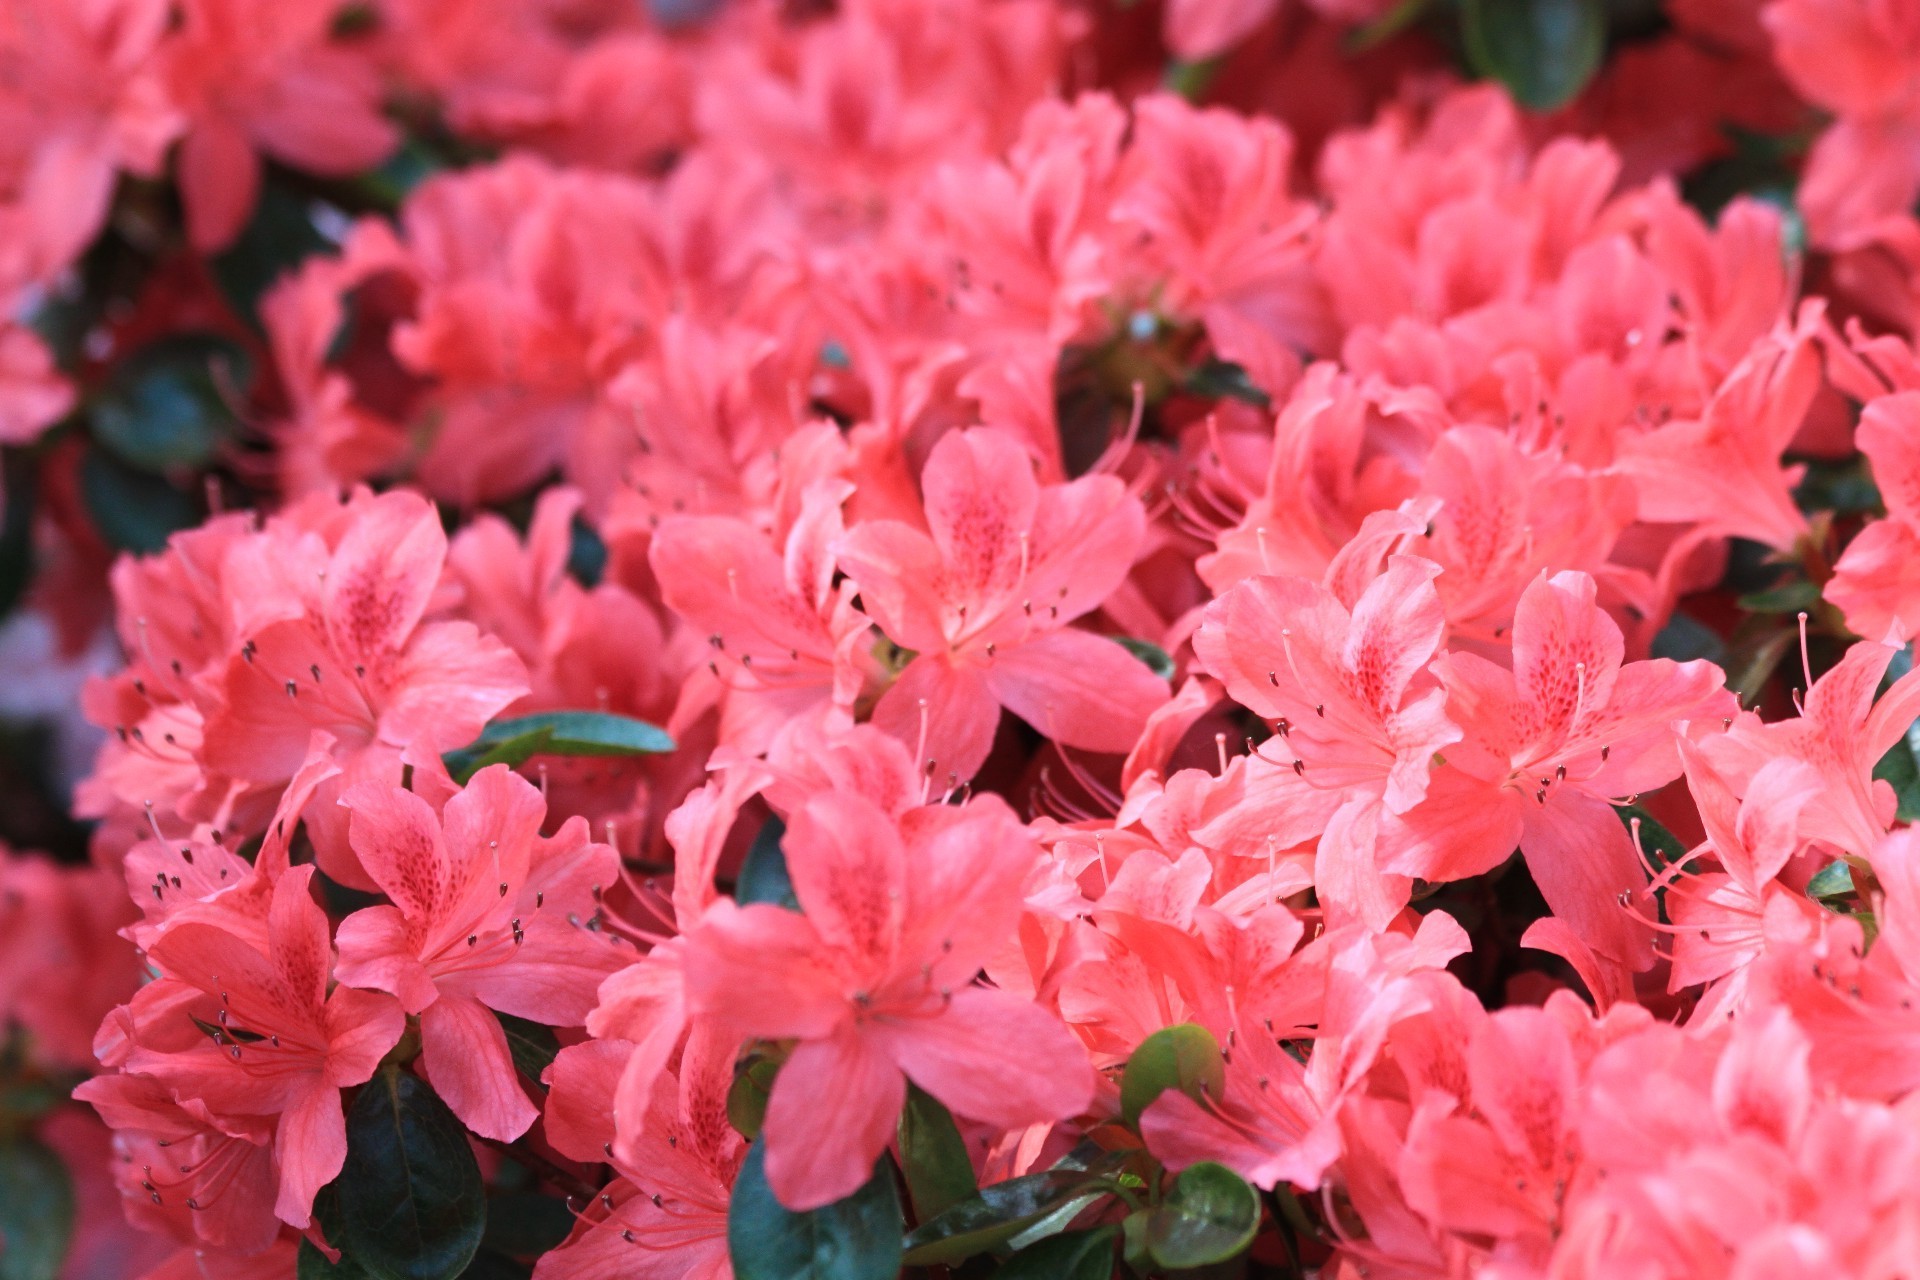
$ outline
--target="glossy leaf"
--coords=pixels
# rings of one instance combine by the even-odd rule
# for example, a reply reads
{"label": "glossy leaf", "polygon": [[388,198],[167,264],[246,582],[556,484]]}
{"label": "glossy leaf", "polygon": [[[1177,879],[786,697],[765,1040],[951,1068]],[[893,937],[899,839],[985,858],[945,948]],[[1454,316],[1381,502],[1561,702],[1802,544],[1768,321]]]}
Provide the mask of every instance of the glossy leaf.
{"label": "glossy leaf", "polygon": [[1142,1042],[1127,1062],[1121,1082],[1122,1115],[1129,1125],[1137,1124],[1141,1113],[1166,1089],[1175,1088],[1200,1102],[1204,1097],[1218,1098],[1224,1086],[1224,1067],[1220,1044],[1206,1029],[1195,1024],[1181,1024],[1155,1032]]}
{"label": "glossy leaf", "polygon": [[1178,1175],[1165,1200],[1151,1212],[1144,1226],[1147,1251],[1162,1266],[1179,1269],[1212,1265],[1233,1258],[1251,1244],[1262,1216],[1258,1192],[1236,1173],[1217,1163],[1204,1162],[1191,1166]]}
{"label": "glossy leaf", "polygon": [[1738,600],[1739,607],[1748,612],[1794,614],[1815,608],[1821,601],[1820,589],[1815,583],[1803,578],[1794,578],[1764,590],[1743,594]]}
{"label": "glossy leaf", "polygon": [[558,1246],[572,1229],[576,1220],[563,1199],[523,1192],[495,1195],[488,1200],[483,1249],[511,1257],[533,1258]]}
{"label": "glossy leaf", "polygon": [[729,1123],[744,1137],[751,1140],[757,1137],[763,1124],[773,1085],[779,1069],[780,1062],[756,1052],[750,1054],[736,1065],[734,1079],[728,1094],[726,1106]]}
{"label": "glossy leaf", "polygon": [[785,829],[784,821],[775,816],[769,818],[754,838],[742,863],[734,888],[734,898],[739,904],[766,903],[797,911],[800,907],[787,867],[781,843]]}
{"label": "glossy leaf", "polygon": [[363,1087],[347,1116],[348,1156],[337,1184],[344,1250],[381,1280],[447,1280],[462,1273],[479,1246],[484,1229],[485,1203],[483,1182],[464,1128],[425,1081],[388,1065]]}
{"label": "glossy leaf", "polygon": [[1118,636],[1111,638],[1138,659],[1160,678],[1170,680],[1174,677],[1176,670],[1173,660],[1164,648],[1152,642],[1132,637]]}
{"label": "glossy leaf", "polygon": [[1836,860],[1811,877],[1806,887],[1806,895],[1817,900],[1850,897],[1856,892],[1851,866],[1844,860]]}
{"label": "glossy leaf", "polygon": [[898,1123],[898,1141],[902,1166],[916,1218],[924,1223],[958,1203],[975,1195],[978,1190],[974,1169],[964,1141],[948,1109],[917,1086],[909,1085],[908,1096]]}
{"label": "glossy leaf", "polygon": [[548,1087],[542,1082],[542,1075],[558,1055],[560,1045],[552,1029],[536,1022],[495,1011],[494,1015],[502,1026],[516,1071],[543,1091]]}
{"label": "glossy leaf", "polygon": [[995,1274],[996,1280],[1109,1280],[1114,1268],[1116,1242],[1121,1232],[1117,1226],[1109,1225],[1087,1230],[1059,1234],[1015,1252]]}
{"label": "glossy leaf", "polygon": [[88,513],[101,537],[115,549],[150,555],[163,549],[170,534],[195,525],[201,517],[196,500],[157,477],[135,470],[99,448],[90,449],[81,462],[79,484]]}
{"label": "glossy leaf", "polygon": [[1520,104],[1535,111],[1553,111],[1575,97],[1598,69],[1606,42],[1606,15],[1603,0],[1462,0],[1462,33],[1469,64],[1480,74],[1500,81]]}
{"label": "glossy leaf", "polygon": [[666,753],[674,749],[673,739],[657,726],[629,717],[603,712],[565,711],[543,713],[492,722],[475,741],[444,756],[449,772],[462,784],[481,769],[501,762],[515,767],[538,755],[605,757]]}
{"label": "glossy leaf", "polygon": [[734,1187],[728,1220],[729,1249],[736,1280],[895,1280],[901,1264],[901,1212],[890,1165],[884,1155],[869,1180],[848,1197],[818,1209],[797,1214],[778,1203],[764,1176],[764,1145],[756,1143],[750,1150]]}
{"label": "glossy leaf", "polygon": [[243,397],[252,378],[251,362],[239,345],[213,334],[178,334],[147,345],[115,366],[108,380],[86,407],[93,437],[130,466],[158,474],[175,469],[198,469],[207,466],[239,425],[233,407]]}
{"label": "glossy leaf", "polygon": [[0,1280],[55,1280],[60,1274],[73,1234],[75,1199],[71,1178],[57,1154],[35,1140],[23,1139],[0,1142]]}
{"label": "glossy leaf", "polygon": [[1082,1169],[1058,1169],[1016,1178],[982,1188],[977,1195],[961,1201],[911,1233],[906,1239],[906,1263],[915,1266],[950,1264],[1003,1245],[1084,1192],[1093,1179]]}

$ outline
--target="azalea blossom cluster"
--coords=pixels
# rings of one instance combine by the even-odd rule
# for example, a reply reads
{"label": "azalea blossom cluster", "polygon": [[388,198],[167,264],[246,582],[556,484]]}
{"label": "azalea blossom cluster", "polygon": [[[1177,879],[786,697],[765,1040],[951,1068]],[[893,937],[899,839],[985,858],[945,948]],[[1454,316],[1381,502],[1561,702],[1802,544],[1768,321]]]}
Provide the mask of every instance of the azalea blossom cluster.
{"label": "azalea blossom cluster", "polygon": [[[90,862],[0,851],[0,1194],[69,1177],[74,1247],[40,1256],[0,1203],[0,1243],[34,1275],[432,1278],[506,1268],[535,1280],[812,1275],[1151,1276],[1234,1260],[1256,1276],[1720,1279],[1920,1274],[1920,499],[1920,5],[1908,0],[1678,0],[1550,114],[1469,80],[1394,5],[1183,0],[1136,11],[1056,0],[844,0],[829,6],[426,0],[19,0],[0,21],[6,163],[0,165],[0,437],[40,458],[26,613],[59,638],[35,680],[94,667],[76,699],[99,744],[71,796]],[[148,546],[114,542],[88,449],[138,433],[101,412],[135,336],[192,323],[225,333],[259,365],[225,451],[154,473],[213,495]],[[238,319],[206,299],[295,188],[317,239]],[[48,316],[110,274],[112,245],[176,254],[66,362]],[[1759,137],[1800,133],[1776,160],[1799,186],[1703,194]]]}

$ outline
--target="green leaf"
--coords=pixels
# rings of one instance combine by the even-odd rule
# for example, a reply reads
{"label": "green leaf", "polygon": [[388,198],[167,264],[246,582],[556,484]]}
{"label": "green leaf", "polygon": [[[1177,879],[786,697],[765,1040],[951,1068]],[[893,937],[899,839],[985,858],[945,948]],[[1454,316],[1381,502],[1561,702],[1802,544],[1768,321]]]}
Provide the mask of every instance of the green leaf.
{"label": "green leaf", "polygon": [[231,247],[209,260],[212,276],[238,314],[253,321],[261,297],[272,284],[307,258],[333,247],[316,225],[314,204],[271,179],[264,185],[251,218]]}
{"label": "green leaf", "polygon": [[764,1144],[753,1144],[734,1187],[728,1217],[729,1250],[736,1280],[894,1280],[901,1266],[901,1212],[890,1167],[884,1154],[867,1182],[844,1200],[801,1214],[784,1208],[775,1198],[764,1176]]}
{"label": "green leaf", "polygon": [[1115,1243],[1121,1232],[1117,1226],[1109,1225],[1087,1230],[1059,1234],[1015,1252],[994,1275],[995,1280],[1110,1280],[1114,1267]]}
{"label": "green leaf", "polygon": [[146,345],[115,366],[106,383],[88,405],[88,418],[94,438],[131,466],[156,474],[179,469],[198,470],[208,465],[239,426],[232,406],[244,396],[252,379],[251,361],[239,345],[214,334],[177,334]]}
{"label": "green leaf", "polygon": [[737,1064],[726,1102],[728,1120],[735,1130],[750,1141],[758,1136],[763,1123],[773,1084],[779,1070],[780,1062],[759,1052],[754,1052]]}
{"label": "green leaf", "polygon": [[1806,470],[1794,493],[1796,505],[1804,513],[1831,511],[1841,514],[1860,514],[1877,513],[1884,510],[1884,502],[1866,459],[1858,455],[1841,461],[1814,459],[1805,464]]}
{"label": "green leaf", "polygon": [[950,1264],[1003,1245],[1099,1183],[1079,1169],[1058,1169],[1016,1178],[982,1188],[978,1194],[960,1202],[914,1230],[906,1239],[906,1263],[911,1266]]}
{"label": "green leaf", "polygon": [[82,460],[79,479],[81,495],[98,532],[115,549],[147,554],[164,550],[169,535],[199,523],[200,513],[196,501],[159,478],[133,469],[98,447],[90,449]]}
{"label": "green leaf", "polygon": [[610,559],[610,551],[601,535],[585,520],[576,516],[572,524],[567,565],[567,573],[583,586],[591,588],[598,585],[604,576]]}
{"label": "green leaf", "polygon": [[575,1219],[563,1200],[526,1192],[498,1194],[488,1200],[483,1248],[510,1257],[536,1257],[558,1246],[572,1230]]}
{"label": "green leaf", "polygon": [[474,1256],[482,1238],[486,1208],[483,1182],[463,1126],[425,1081],[387,1065],[362,1088],[347,1117],[348,1150],[338,1185],[343,1249],[380,1280],[450,1280],[461,1273]]}
{"label": "green leaf", "polygon": [[[1243,366],[1210,357],[1189,375],[1186,382],[1186,390],[1193,394],[1215,399],[1236,399],[1262,409],[1271,408],[1271,396],[1254,384]],[[1426,0],[1415,0],[1422,4]]]}
{"label": "green leaf", "polygon": [[1615,813],[1631,833],[1635,819],[1639,822],[1641,844],[1657,868],[1663,868],[1683,858],[1687,850],[1683,842],[1640,805],[1615,805]]}
{"label": "green leaf", "polygon": [[1725,640],[1711,628],[1690,616],[1675,612],[1650,644],[1650,656],[1680,662],[1704,658],[1725,669],[1727,663],[1727,646]]}
{"label": "green leaf", "polygon": [[674,750],[673,740],[659,727],[634,718],[604,712],[566,711],[541,713],[492,722],[473,743],[445,755],[444,760],[455,780],[463,784],[482,768],[501,763],[516,767],[537,755],[606,757],[664,753]]}
{"label": "green leaf", "polygon": [[1477,73],[1500,81],[1521,105],[1535,111],[1553,111],[1574,98],[1599,68],[1606,40],[1606,12],[1600,0],[1462,0],[1462,33],[1468,61]]}
{"label": "green leaf", "polygon": [[1162,88],[1190,101],[1198,101],[1206,92],[1219,72],[1224,59],[1219,56],[1195,61],[1171,61],[1166,68],[1162,80]]}
{"label": "green leaf", "polygon": [[778,816],[769,818],[752,841],[736,880],[733,896],[738,904],[767,903],[799,912],[800,907],[788,870],[781,843],[785,829],[784,823]]}
{"label": "green leaf", "polygon": [[1108,637],[1127,650],[1160,678],[1170,680],[1174,677],[1176,669],[1172,658],[1161,646],[1145,640],[1126,636]]}
{"label": "green leaf", "polygon": [[1233,1258],[1251,1245],[1262,1215],[1257,1191],[1235,1172],[1217,1163],[1203,1162],[1181,1171],[1164,1201],[1151,1212],[1145,1224],[1145,1241],[1150,1255],[1165,1268],[1182,1269],[1211,1265]]}
{"label": "green leaf", "polygon": [[1800,578],[1786,581],[1767,589],[1742,595],[1737,602],[1740,608],[1751,613],[1795,614],[1812,609],[1822,601],[1819,587],[1808,579]]}
{"label": "green leaf", "polygon": [[1897,800],[1896,818],[1902,822],[1920,821],[1920,721],[1916,721],[1889,749],[1876,764],[1872,772],[1872,777],[1888,782],[1894,789]]}
{"label": "green leaf", "polygon": [[58,1280],[73,1233],[75,1202],[71,1180],[65,1166],[54,1152],[34,1139],[0,1142],[0,1280]]}
{"label": "green leaf", "polygon": [[1806,895],[1817,900],[1848,897],[1854,894],[1855,887],[1850,864],[1843,859],[1834,861],[1813,876],[1806,886]]}
{"label": "green leaf", "polygon": [[907,1099],[898,1123],[898,1141],[902,1167],[916,1218],[924,1223],[956,1204],[977,1194],[978,1188],[973,1166],[963,1139],[950,1113],[942,1104],[915,1085],[909,1084]]}
{"label": "green leaf", "polygon": [[1175,1088],[1197,1101],[1220,1097],[1224,1086],[1224,1067],[1220,1044],[1205,1028],[1190,1023],[1164,1028],[1147,1037],[1128,1060],[1121,1080],[1121,1101],[1123,1117],[1129,1125],[1137,1125],[1142,1112],[1167,1089]]}
{"label": "green leaf", "polygon": [[556,1035],[551,1028],[530,1020],[494,1011],[494,1015],[502,1027],[517,1072],[544,1091],[548,1088],[542,1081],[542,1074],[554,1061],[560,1048]]}

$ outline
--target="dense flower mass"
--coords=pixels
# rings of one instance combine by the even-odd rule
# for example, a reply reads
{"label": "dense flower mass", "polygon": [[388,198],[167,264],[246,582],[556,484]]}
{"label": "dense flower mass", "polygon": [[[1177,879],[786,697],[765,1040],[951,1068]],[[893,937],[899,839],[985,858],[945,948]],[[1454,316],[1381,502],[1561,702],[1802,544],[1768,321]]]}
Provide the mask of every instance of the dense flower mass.
{"label": "dense flower mass", "polygon": [[1920,64],[1920,0],[1673,0],[1663,5],[1330,0],[7,0],[0,7],[0,1270],[2,1280],[822,1280],[1095,1280],[1201,1275],[1340,1280],[1920,1280]]}

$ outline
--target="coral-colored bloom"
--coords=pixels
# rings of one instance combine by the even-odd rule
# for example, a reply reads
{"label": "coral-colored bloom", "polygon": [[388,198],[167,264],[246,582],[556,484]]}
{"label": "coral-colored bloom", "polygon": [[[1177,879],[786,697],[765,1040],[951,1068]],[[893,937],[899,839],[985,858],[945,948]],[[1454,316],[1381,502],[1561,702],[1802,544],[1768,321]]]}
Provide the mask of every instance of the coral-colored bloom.
{"label": "coral-colored bloom", "polygon": [[[215,925],[183,922],[155,943],[150,956],[164,975],[134,1002],[135,1034],[127,1069],[157,1080],[182,1101],[196,1100],[215,1116],[271,1117],[278,1188],[273,1210],[281,1220],[299,1228],[308,1225],[314,1193],[339,1173],[346,1154],[346,1128],[339,1090],[365,1082],[404,1031],[404,1014],[390,996],[338,986],[329,991],[333,954],[325,915],[311,897],[312,868],[289,870],[274,887],[265,952]],[[178,1014],[193,1014],[184,1043],[174,1028],[140,1027],[141,1011],[164,999],[177,1002]]]}
{"label": "coral-colored bloom", "polygon": [[717,902],[687,939],[686,984],[691,1007],[745,1035],[799,1041],[775,1082],[764,1123],[768,1182],[783,1204],[799,1210],[831,1203],[863,1184],[892,1134],[909,1078],[959,1115],[1009,1129],[1065,1118],[1085,1108],[1092,1096],[1092,1075],[1078,1046],[1053,1014],[1012,994],[971,983],[986,959],[1012,935],[1035,847],[997,798],[909,810],[897,822],[867,799],[828,791],[794,814],[782,843],[803,916],[770,905]]}
{"label": "coral-colored bloom", "polygon": [[1038,485],[1031,461],[1014,436],[988,429],[948,434],[935,448],[922,475],[927,533],[897,521],[874,520],[855,525],[837,545],[840,564],[859,587],[862,607],[895,644],[915,654],[873,710],[874,723],[917,747],[929,773],[963,782],[975,773],[988,754],[1002,705],[1062,745],[1115,754],[1130,750],[1152,711],[1169,697],[1167,685],[1118,645],[1067,624],[1098,606],[1124,580],[1142,543],[1144,519],[1139,502],[1112,476],[1090,476],[1062,485]]}
{"label": "coral-colored bloom", "polygon": [[413,744],[444,751],[471,741],[491,717],[526,692],[524,665],[511,651],[467,622],[424,620],[442,573],[447,543],[435,509],[415,494],[395,492],[349,508],[336,546],[312,533],[281,527],[239,548],[245,558],[229,572],[229,590],[251,594],[248,605],[256,621],[227,660],[204,734],[204,760],[213,770],[263,784],[289,780],[304,762],[313,730],[330,733],[344,775],[320,788],[308,818],[323,870],[345,884],[373,887],[346,847],[343,813],[332,803],[347,785],[378,777],[398,782],[401,750]]}
{"label": "coral-colored bloom", "polygon": [[1405,902],[1409,884],[1385,881],[1375,860],[1374,839],[1380,812],[1404,813],[1425,798],[1434,754],[1460,738],[1460,730],[1446,717],[1446,697],[1427,670],[1446,633],[1445,613],[1432,581],[1440,567],[1415,556],[1393,556],[1385,572],[1357,593],[1333,574],[1349,597],[1299,578],[1259,577],[1239,585],[1211,607],[1194,639],[1196,654],[1240,702],[1275,724],[1279,739],[1262,748],[1262,754],[1289,766],[1311,786],[1339,796],[1340,808],[1328,816],[1316,859],[1315,878],[1320,895],[1336,909],[1381,928]]}
{"label": "coral-colored bloom", "polygon": [[1729,714],[1736,706],[1711,663],[1663,660],[1625,663],[1621,629],[1595,604],[1595,584],[1586,575],[1569,573],[1538,577],[1522,596],[1516,610],[1511,671],[1470,652],[1449,652],[1436,663],[1450,715],[1465,732],[1430,785],[1427,802],[1388,824],[1386,870],[1433,880],[1452,880],[1490,870],[1518,847],[1549,905],[1593,950],[1635,971],[1651,964],[1650,934],[1621,907],[1621,895],[1639,892],[1644,883],[1639,858],[1610,801],[1657,787],[1680,773],[1674,723]]}
{"label": "coral-colored bloom", "polygon": [[551,839],[539,835],[547,810],[539,791],[501,764],[481,771],[438,812],[420,795],[375,782],[351,788],[340,801],[353,812],[349,836],[360,865],[395,904],[358,910],[338,930],[340,982],[394,993],[408,1013],[420,1015],[421,1070],[464,1123],[484,1137],[510,1142],[526,1130],[538,1114],[520,1088],[504,1031],[490,1009],[562,1027],[584,1023],[600,981],[632,959],[613,938],[581,927],[595,909],[595,892],[613,883],[620,869],[612,848],[589,841],[585,819],[573,816]]}

